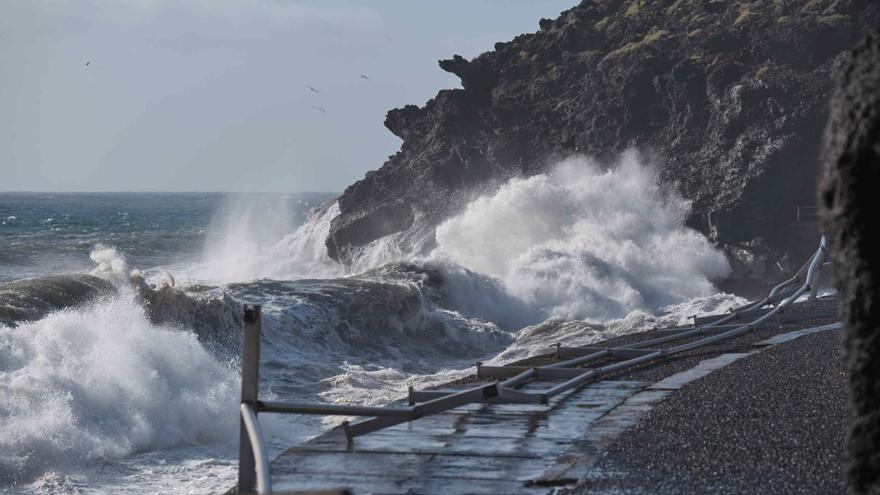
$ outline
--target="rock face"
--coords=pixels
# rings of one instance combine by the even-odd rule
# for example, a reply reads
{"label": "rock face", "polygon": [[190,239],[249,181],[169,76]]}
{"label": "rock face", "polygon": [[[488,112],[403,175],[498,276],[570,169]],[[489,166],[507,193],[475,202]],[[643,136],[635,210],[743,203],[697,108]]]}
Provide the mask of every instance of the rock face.
{"label": "rock face", "polygon": [[[384,125],[403,140],[401,150],[374,172],[347,188],[339,200],[341,213],[333,222],[327,245],[329,256],[343,262],[350,261],[357,248],[388,234],[425,235],[428,248],[433,227],[475,197],[514,176],[538,174],[566,155],[582,153],[606,160],[633,146],[654,159],[663,182],[694,202],[688,223],[723,246],[759,245],[773,253],[767,260],[774,267],[784,252],[819,234],[815,224],[803,236],[779,226],[793,223],[795,205],[814,205],[819,147],[833,83],[848,49],[880,20],[880,6],[869,0],[735,1],[731,0],[585,1],[553,20],[541,19],[539,32],[519,36],[469,61],[459,56],[439,62],[442,69],[460,76],[463,89],[442,90],[422,108],[410,105],[389,112]],[[789,253],[799,259],[815,248],[811,240],[800,252]],[[765,268],[745,267],[751,273]]]}
{"label": "rock face", "polygon": [[838,292],[844,329],[844,362],[848,372],[852,417],[849,443],[850,457],[849,473],[851,490],[855,493],[880,493],[880,233],[877,229],[876,215],[880,210],[880,77],[880,31],[876,31],[857,47],[842,74],[840,87],[834,99],[826,132],[823,155],[824,171],[820,189],[823,224],[828,237],[834,268],[834,284]]}

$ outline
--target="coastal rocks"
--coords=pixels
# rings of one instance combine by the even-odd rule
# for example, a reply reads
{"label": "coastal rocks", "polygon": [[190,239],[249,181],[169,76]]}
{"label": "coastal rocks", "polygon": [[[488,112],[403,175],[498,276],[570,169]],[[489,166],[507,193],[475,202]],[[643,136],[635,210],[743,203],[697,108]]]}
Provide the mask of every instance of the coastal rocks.
{"label": "coastal rocks", "polygon": [[880,30],[872,34],[853,51],[851,60],[843,70],[839,89],[833,101],[826,134],[823,154],[824,172],[820,189],[823,225],[828,237],[834,268],[834,284],[838,292],[844,329],[844,363],[848,374],[852,415],[849,443],[850,462],[848,471],[852,493],[880,493],[880,234],[877,230],[876,214],[880,209],[880,58]]}
{"label": "coastal rocks", "polygon": [[[796,267],[792,267],[787,254],[780,257],[769,248],[761,237],[753,240],[741,243],[732,243],[725,246],[724,251],[731,265],[732,273],[729,280],[734,282],[735,286],[729,288],[750,297],[760,297],[764,291],[767,280],[776,280]],[[721,289],[728,289],[723,282]]]}
{"label": "coastal rocks", "polygon": [[410,105],[389,112],[384,125],[403,140],[400,150],[383,165],[346,189],[339,199],[340,214],[333,220],[327,242],[328,255],[344,263],[352,263],[360,248],[385,235],[417,231],[429,239],[420,246],[431,249],[433,226],[459,211],[472,199],[493,190],[512,177],[542,173],[569,154],[587,154],[607,163],[624,150],[636,147],[660,166],[659,180],[693,202],[687,223],[720,245],[747,246],[758,238],[764,239],[771,268],[787,253],[790,259],[802,259],[814,248],[818,227],[793,227],[795,206],[815,204],[818,149],[834,79],[849,47],[880,20],[880,5],[864,0],[759,1],[633,0],[606,2],[586,0],[554,20],[542,19],[539,32],[518,36],[469,61],[458,55],[440,62],[440,67],[460,77],[463,89],[444,89],[422,107]]}

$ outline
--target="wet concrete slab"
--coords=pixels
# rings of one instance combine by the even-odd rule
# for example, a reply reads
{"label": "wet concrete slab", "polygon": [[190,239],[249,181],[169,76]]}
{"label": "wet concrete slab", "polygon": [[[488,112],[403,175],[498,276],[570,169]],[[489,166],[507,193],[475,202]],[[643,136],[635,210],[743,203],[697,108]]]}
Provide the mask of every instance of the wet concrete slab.
{"label": "wet concrete slab", "polygon": [[[547,493],[551,488],[571,484],[594,463],[602,448],[620,433],[639,421],[655,403],[672,392],[667,389],[655,390],[652,383],[635,381],[601,381],[551,401],[548,405],[526,404],[478,404],[392,427],[355,438],[351,445],[340,428],[286,451],[272,465],[275,490],[350,488],[355,493]],[[700,371],[734,361],[731,357],[723,357],[701,366]],[[702,373],[689,373],[690,380],[700,377]],[[679,377],[675,383],[684,384],[688,377]]]}
{"label": "wet concrete slab", "polygon": [[649,385],[645,382],[625,381],[595,383],[546,405],[524,404],[478,404],[392,427],[355,438],[350,445],[340,428],[285,452],[272,465],[275,489],[325,489],[347,486],[357,493],[545,493],[547,486],[537,486],[534,481],[543,479],[545,471],[556,464],[559,457],[595,422]]}

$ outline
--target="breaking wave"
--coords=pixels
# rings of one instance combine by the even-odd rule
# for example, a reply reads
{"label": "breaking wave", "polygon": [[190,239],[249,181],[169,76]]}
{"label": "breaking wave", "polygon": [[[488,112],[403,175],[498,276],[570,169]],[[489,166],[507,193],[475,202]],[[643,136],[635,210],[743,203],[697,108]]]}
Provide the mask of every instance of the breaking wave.
{"label": "breaking wave", "polygon": [[0,480],[11,482],[73,462],[119,458],[138,452],[189,443],[227,442],[234,438],[237,383],[235,370],[218,361],[201,346],[193,333],[169,326],[156,326],[150,322],[142,306],[130,291],[94,303],[87,307],[56,312],[38,321],[25,323],[16,328],[0,326],[0,418]]}
{"label": "breaking wave", "polygon": [[85,303],[99,296],[115,292],[115,285],[100,277],[83,274],[72,274],[68,275],[53,275],[20,280],[0,284],[0,325],[15,326],[21,322],[37,320],[45,316],[50,312]]}
{"label": "breaking wave", "polygon": [[564,160],[552,172],[522,179],[513,179],[494,193],[472,202],[463,213],[445,221],[436,229],[437,247],[432,257],[448,260],[474,271],[497,277],[511,294],[547,311],[547,316],[598,321],[624,317],[634,311],[655,311],[662,307],[715,293],[713,282],[725,277],[731,272],[726,258],[699,233],[683,225],[689,206],[687,202],[659,187],[655,170],[639,163],[636,153],[623,154],[615,167],[604,170],[594,161],[581,157]]}
{"label": "breaking wave", "polygon": [[283,226],[291,224],[285,208],[275,205],[265,205],[258,201],[245,202],[241,199],[231,199],[232,204],[223,206],[210,225],[202,263],[177,268],[175,275],[185,282],[227,283],[261,279],[294,280],[304,278],[332,278],[347,275],[347,269],[327,256],[325,242],[330,230],[330,223],[339,213],[338,203],[332,201],[316,208],[310,212],[305,223],[295,229]]}
{"label": "breaking wave", "polygon": [[209,227],[201,262],[137,270],[112,246],[96,245],[90,256],[96,267],[88,274],[33,279],[0,285],[0,464],[0,481],[19,482],[71,461],[116,459],[175,446],[235,441],[237,379],[234,364],[240,334],[242,302],[263,304],[262,375],[266,394],[305,400],[379,404],[401,397],[408,385],[427,386],[463,376],[472,360],[509,361],[542,352],[554,343],[583,344],[657,325],[676,324],[686,315],[722,310],[742,300],[715,291],[712,283],[730,273],[725,257],[703,237],[683,224],[689,205],[679,197],[658,187],[656,173],[630,152],[607,170],[583,156],[566,160],[549,173],[511,181],[470,204],[435,229],[418,219],[413,230],[386,237],[358,250],[352,264],[344,266],[327,257],[325,242],[340,206],[333,200],[313,210],[297,229],[283,198],[233,197],[220,209]]}

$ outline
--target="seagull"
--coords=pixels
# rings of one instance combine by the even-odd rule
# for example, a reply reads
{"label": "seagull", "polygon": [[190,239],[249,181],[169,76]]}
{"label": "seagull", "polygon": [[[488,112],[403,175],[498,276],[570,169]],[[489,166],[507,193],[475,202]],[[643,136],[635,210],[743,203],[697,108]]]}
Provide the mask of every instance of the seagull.
{"label": "seagull", "polygon": [[325,114],[327,113],[325,109],[323,107],[319,106],[313,106],[312,108],[320,111]]}
{"label": "seagull", "polygon": [[318,90],[311,86],[307,86],[307,88],[311,90],[312,92],[317,93],[321,93]]}
{"label": "seagull", "polygon": [[369,79],[366,75],[361,74],[360,76],[361,78],[366,80]]}

